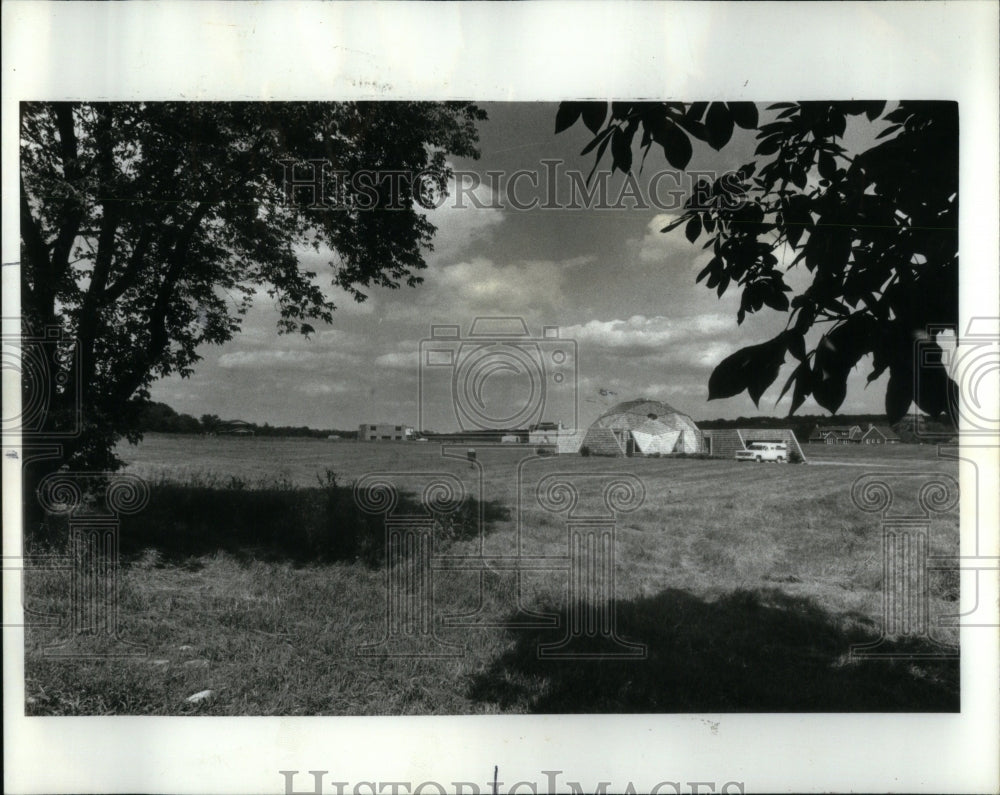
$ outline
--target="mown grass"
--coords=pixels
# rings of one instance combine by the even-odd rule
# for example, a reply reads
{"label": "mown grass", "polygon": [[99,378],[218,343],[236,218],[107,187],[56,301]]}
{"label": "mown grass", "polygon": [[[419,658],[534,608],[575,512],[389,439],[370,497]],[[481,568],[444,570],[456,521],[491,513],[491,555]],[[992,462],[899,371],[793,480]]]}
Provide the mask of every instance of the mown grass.
{"label": "mown grass", "polygon": [[[958,710],[958,661],[851,661],[850,646],[877,638],[883,600],[879,517],[859,511],[849,500],[851,483],[866,470],[853,466],[760,466],[708,460],[545,457],[521,467],[527,481],[517,508],[518,451],[479,452],[489,474],[480,485],[466,462],[442,459],[440,448],[409,444],[370,445],[299,440],[294,445],[247,446],[245,440],[214,440],[218,456],[202,455],[197,469],[180,460],[181,442],[151,438],[139,449],[136,466],[152,482],[150,507],[122,523],[119,625],[122,637],[145,648],[145,656],[116,659],[52,658],[44,648],[66,637],[63,630],[32,628],[26,637],[26,709],[29,714],[305,715],[314,714],[455,714],[505,712],[796,711]],[[386,633],[385,543],[380,520],[357,513],[350,484],[370,470],[445,470],[460,476],[474,497],[458,521],[435,529],[435,552],[451,555],[514,555],[517,527],[523,554],[558,557],[566,552],[565,517],[544,512],[532,498],[532,484],[546,473],[566,471],[583,483],[592,475],[636,474],[646,486],[644,505],[619,517],[616,533],[616,613],[620,637],[648,647],[645,660],[546,660],[538,657],[539,644],[556,642],[565,633],[567,573],[560,570],[517,575],[498,569],[434,572],[434,604],[439,616],[466,613],[475,627],[437,626],[437,637],[460,656],[433,658],[388,656],[370,648]],[[954,463],[936,459],[932,448],[910,448],[881,455],[836,452],[830,461],[954,473]],[[61,572],[38,572],[27,581],[28,605],[42,614],[66,615],[69,582]],[[957,611],[957,576],[945,571],[931,580],[931,615]],[[931,555],[958,552],[958,516],[938,517],[931,526]],[[504,627],[495,624],[525,622],[524,609],[550,616],[554,627]],[[919,652],[931,648],[927,641],[896,639],[893,648]],[[207,688],[216,695],[196,705],[184,699]],[[417,572],[423,562],[409,557],[398,564]],[[488,520],[482,536],[476,520],[481,506]],[[956,635],[937,634],[944,643],[957,644]],[[408,511],[420,501],[408,492]]]}

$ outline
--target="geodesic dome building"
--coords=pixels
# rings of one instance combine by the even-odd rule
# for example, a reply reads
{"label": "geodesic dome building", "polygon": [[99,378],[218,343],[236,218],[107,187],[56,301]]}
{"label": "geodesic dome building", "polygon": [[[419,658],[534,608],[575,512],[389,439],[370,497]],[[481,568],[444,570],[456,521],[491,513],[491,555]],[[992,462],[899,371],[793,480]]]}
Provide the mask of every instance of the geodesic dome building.
{"label": "geodesic dome building", "polygon": [[640,399],[618,404],[601,415],[588,429],[581,443],[581,450],[586,446],[588,454],[619,456],[688,453],[700,453],[703,449],[702,433],[691,418],[664,402]]}

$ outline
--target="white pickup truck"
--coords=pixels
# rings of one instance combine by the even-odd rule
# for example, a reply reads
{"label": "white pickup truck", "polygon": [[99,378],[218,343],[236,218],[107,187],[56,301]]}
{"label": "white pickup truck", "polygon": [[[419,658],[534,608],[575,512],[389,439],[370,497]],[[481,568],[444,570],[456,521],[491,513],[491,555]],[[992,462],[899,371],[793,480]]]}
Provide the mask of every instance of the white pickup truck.
{"label": "white pickup truck", "polygon": [[748,447],[735,453],[735,461],[742,461],[787,463],[788,459],[787,444],[775,442],[752,442]]}

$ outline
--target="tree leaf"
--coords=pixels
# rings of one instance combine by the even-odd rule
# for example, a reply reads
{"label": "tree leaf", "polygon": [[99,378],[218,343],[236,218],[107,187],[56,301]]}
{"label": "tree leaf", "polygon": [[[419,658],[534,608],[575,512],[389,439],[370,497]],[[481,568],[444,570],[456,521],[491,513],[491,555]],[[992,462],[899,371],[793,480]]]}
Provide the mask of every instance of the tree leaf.
{"label": "tree leaf", "polygon": [[616,168],[625,173],[629,172],[632,164],[632,152],[631,145],[632,137],[624,130],[617,128],[612,137],[611,148],[613,163],[613,168]]}
{"label": "tree leaf", "polygon": [[788,351],[799,361],[806,361],[806,354],[805,347],[803,332],[793,329],[786,332],[786,343]]}
{"label": "tree leaf", "polygon": [[890,377],[887,385],[885,399],[885,410],[888,422],[893,424],[899,421],[908,411],[913,399],[913,386],[912,371],[906,368],[901,368],[897,370],[890,370]]}
{"label": "tree leaf", "polygon": [[685,228],[685,235],[689,242],[694,243],[700,235],[702,229],[702,225],[699,213],[694,213]]}
{"label": "tree leaf", "polygon": [[690,119],[697,121],[701,121],[706,109],[708,108],[708,102],[693,102],[688,108],[685,115]]}
{"label": "tree leaf", "polygon": [[778,311],[787,311],[789,308],[789,299],[779,287],[775,286],[770,286],[762,292],[762,296],[764,304]]}
{"label": "tree leaf", "polygon": [[[614,127],[610,127],[594,137],[581,152],[581,156],[587,154],[597,146],[607,141],[614,132],[616,128]],[[600,160],[600,154],[597,155],[597,160]]]}
{"label": "tree leaf", "polygon": [[873,101],[865,103],[865,113],[869,121],[873,121],[879,117],[885,108],[886,102],[884,101]]}
{"label": "tree leaf", "polygon": [[951,410],[957,398],[957,387],[948,374],[942,349],[935,341],[927,340],[921,342],[917,351],[918,355],[914,399],[919,408],[931,416],[936,417],[943,412]]}
{"label": "tree leaf", "polygon": [[686,213],[668,224],[660,230],[662,234],[663,233],[669,232],[676,228],[682,224],[687,220],[688,216]]}
{"label": "tree leaf", "polygon": [[664,131],[662,144],[666,158],[672,166],[682,170],[687,167],[693,153],[691,143],[686,134],[675,124],[669,124]]}
{"label": "tree leaf", "polygon": [[581,111],[583,123],[592,133],[596,135],[602,126],[607,115],[607,102],[591,102],[578,103],[583,106]]}
{"label": "tree leaf", "polygon": [[[793,371],[787,380],[780,393],[774,405],[778,405],[793,383],[797,383],[800,379],[808,382],[809,374],[809,365],[807,361],[802,361]],[[798,406],[793,406],[789,413],[793,413]],[[797,388],[795,392],[800,392]]]}
{"label": "tree leaf", "polygon": [[774,154],[781,147],[781,143],[783,139],[783,135],[777,134],[764,137],[755,149],[755,154],[764,156]]}
{"label": "tree leaf", "polygon": [[826,152],[822,152],[819,156],[818,161],[818,170],[820,175],[827,179],[833,179],[837,169],[836,162],[833,156]]}
{"label": "tree leaf", "polygon": [[734,127],[733,119],[726,105],[720,102],[713,102],[709,106],[705,121],[708,134],[708,142],[714,149],[719,150],[731,139]]}
{"label": "tree leaf", "polygon": [[696,278],[696,283],[700,282],[717,267],[721,265],[719,258],[713,258],[699,273]]}
{"label": "tree leaf", "polygon": [[843,368],[841,354],[831,341],[829,335],[825,335],[817,345],[811,374],[811,391],[814,398],[821,407],[835,414],[846,396],[847,370]]}
{"label": "tree leaf", "polygon": [[561,102],[557,111],[555,125],[555,133],[558,134],[573,125],[580,117],[583,110],[582,103],[578,102]]}
{"label": "tree leaf", "polygon": [[781,334],[774,339],[764,343],[746,347],[725,358],[713,371],[709,380],[709,400],[732,397],[746,390],[755,404],[759,405],[759,399],[776,378],[784,361],[785,346]]}
{"label": "tree leaf", "polygon": [[741,102],[728,102],[728,108],[735,124],[744,129],[755,129],[759,123],[757,107],[754,102]]}

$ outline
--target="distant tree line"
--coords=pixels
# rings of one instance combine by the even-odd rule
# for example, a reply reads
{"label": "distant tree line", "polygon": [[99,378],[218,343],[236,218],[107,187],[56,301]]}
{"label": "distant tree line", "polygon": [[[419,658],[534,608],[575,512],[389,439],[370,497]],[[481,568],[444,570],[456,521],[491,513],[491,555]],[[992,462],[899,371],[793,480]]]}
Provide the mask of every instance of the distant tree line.
{"label": "distant tree line", "polygon": [[917,442],[920,438],[914,425],[919,422],[921,432],[942,435],[954,432],[954,427],[945,419],[936,420],[922,415],[915,421],[912,415],[908,415],[898,422],[890,424],[884,414],[845,414],[832,416],[820,415],[797,415],[789,417],[776,417],[764,416],[700,421],[696,423],[702,430],[715,429],[748,428],[790,428],[800,442],[804,442],[810,437],[817,426],[842,426],[858,425],[863,428],[867,428],[869,424],[882,425],[890,425],[903,442]]}
{"label": "distant tree line", "polygon": [[[141,433],[213,434],[225,430],[227,421],[213,414],[203,414],[199,419],[184,413],[178,413],[167,404],[159,402],[145,402],[135,401],[130,406],[129,418],[134,429]],[[335,429],[316,429],[305,426],[273,426],[267,423],[261,425],[250,423],[245,427],[257,436],[288,437],[304,437],[325,438],[332,435],[353,439],[357,437],[357,431],[347,431]]]}

